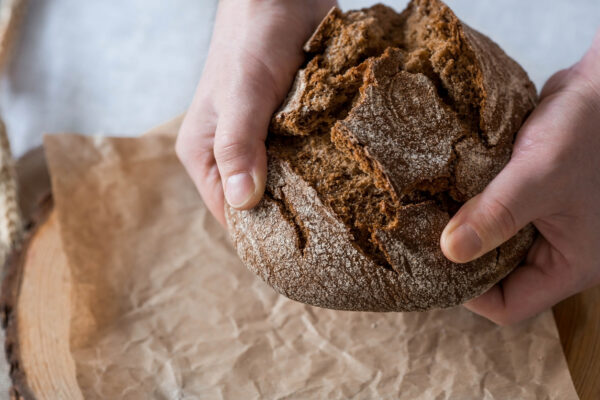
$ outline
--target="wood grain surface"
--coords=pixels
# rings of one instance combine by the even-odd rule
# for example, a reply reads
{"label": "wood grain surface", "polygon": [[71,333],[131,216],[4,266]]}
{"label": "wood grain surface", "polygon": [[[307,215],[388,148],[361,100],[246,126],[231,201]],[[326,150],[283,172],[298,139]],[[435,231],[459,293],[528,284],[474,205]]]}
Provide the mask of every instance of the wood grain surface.
{"label": "wood grain surface", "polygon": [[[2,293],[2,305],[3,323],[7,330],[6,350],[11,364],[11,375],[14,385],[14,398],[37,399],[81,399],[81,394],[75,376],[73,360],[68,347],[68,331],[70,319],[70,275],[62,249],[56,221],[50,202],[44,201],[41,207],[41,211],[34,215],[25,244],[20,253],[14,255],[6,273]],[[600,400],[600,287],[596,287],[567,299],[553,308],[564,351],[575,386],[581,399]],[[28,181],[21,181],[21,191],[31,198],[39,198],[48,191],[47,174],[39,153],[22,160],[18,165],[19,177],[28,177]],[[31,200],[26,200],[22,207],[32,210]]]}
{"label": "wood grain surface", "polygon": [[38,218],[38,224],[33,228],[21,253],[11,260],[7,277],[4,282],[2,303],[3,321],[6,328],[6,351],[13,383],[12,398],[37,399],[84,399],[76,381],[75,365],[69,346],[70,312],[71,293],[70,272],[61,244],[57,220],[50,204],[46,201]]}
{"label": "wood grain surface", "polygon": [[556,305],[553,309],[563,348],[575,387],[581,399],[600,400],[600,285],[571,297]]}

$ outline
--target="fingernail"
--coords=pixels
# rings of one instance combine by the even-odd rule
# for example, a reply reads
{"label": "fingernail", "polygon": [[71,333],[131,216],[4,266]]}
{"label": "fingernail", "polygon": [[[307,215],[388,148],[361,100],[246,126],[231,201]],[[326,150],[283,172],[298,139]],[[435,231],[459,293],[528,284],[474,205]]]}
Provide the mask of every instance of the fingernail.
{"label": "fingernail", "polygon": [[452,259],[457,262],[464,263],[469,261],[476,257],[481,250],[482,246],[482,242],[480,238],[471,226],[466,224],[460,226],[451,232],[450,233],[446,240],[446,247],[448,250]]}
{"label": "fingernail", "polygon": [[243,207],[253,196],[255,189],[254,181],[251,175],[245,172],[230,176],[226,181],[225,190],[225,197],[228,203],[231,207],[238,208]]}

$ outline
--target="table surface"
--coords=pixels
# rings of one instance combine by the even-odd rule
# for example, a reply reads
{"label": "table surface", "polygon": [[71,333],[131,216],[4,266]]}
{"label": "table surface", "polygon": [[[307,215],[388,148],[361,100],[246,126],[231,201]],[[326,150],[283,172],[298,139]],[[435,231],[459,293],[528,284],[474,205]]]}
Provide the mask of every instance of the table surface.
{"label": "table surface", "polygon": [[[40,144],[43,133],[54,132],[104,133],[114,135],[136,135],[186,109],[190,102],[201,73],[210,41],[217,0],[110,0],[98,1],[54,0],[50,1],[31,1],[17,47],[5,76],[0,80],[0,108],[7,124],[15,154],[19,156],[26,150]],[[561,1],[533,0],[472,1],[462,0],[445,0],[455,13],[468,24],[489,36],[523,66],[539,89],[551,74],[576,62],[588,47],[600,22],[600,0]],[[340,7],[345,10],[371,6],[375,0],[339,0]],[[385,0],[387,4],[399,11],[405,7],[407,0]]]}

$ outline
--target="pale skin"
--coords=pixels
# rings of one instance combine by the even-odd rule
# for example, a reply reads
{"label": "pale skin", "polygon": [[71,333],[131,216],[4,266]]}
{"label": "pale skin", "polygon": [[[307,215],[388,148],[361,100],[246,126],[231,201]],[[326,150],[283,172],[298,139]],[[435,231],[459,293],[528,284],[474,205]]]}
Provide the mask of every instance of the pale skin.
{"label": "pale skin", "polygon": [[[441,249],[449,260],[461,263],[475,259],[503,243],[529,222],[533,223],[540,233],[523,264],[483,295],[466,303],[465,307],[501,325],[517,323],[547,309],[563,299],[600,283],[600,29],[591,47],[580,61],[568,69],[560,71],[550,78],[542,90],[539,104],[518,133],[511,161],[482,193],[467,202],[451,220],[440,238]],[[303,59],[302,45],[335,1],[255,0],[221,0],[208,57],[197,91],[178,136],[176,150],[208,207],[218,220],[224,224],[224,201],[238,209],[251,209],[261,200],[266,180],[266,152],[264,143],[271,115],[282,102]]]}

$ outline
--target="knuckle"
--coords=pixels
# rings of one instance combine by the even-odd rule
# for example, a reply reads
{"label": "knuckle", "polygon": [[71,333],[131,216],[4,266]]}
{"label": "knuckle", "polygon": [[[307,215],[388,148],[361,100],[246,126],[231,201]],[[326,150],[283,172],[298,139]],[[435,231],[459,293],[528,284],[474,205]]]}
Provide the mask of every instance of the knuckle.
{"label": "knuckle", "polygon": [[250,152],[250,148],[249,144],[230,135],[219,135],[215,140],[214,155],[218,162],[223,163],[230,163],[247,157]]}
{"label": "knuckle", "polygon": [[190,152],[189,153],[189,148],[186,144],[184,139],[181,133],[177,137],[175,145],[175,151],[177,156],[182,162],[186,162],[189,158]]}
{"label": "knuckle", "polygon": [[558,71],[550,77],[544,85],[542,89],[542,98],[547,96],[552,93],[556,92],[564,86],[567,78],[571,72],[571,68],[567,68]]}
{"label": "knuckle", "polygon": [[486,224],[489,225],[490,231],[499,233],[504,239],[512,236],[516,233],[518,228],[515,216],[508,206],[502,201],[498,199],[491,199],[486,202],[485,207],[485,214],[487,218]]}
{"label": "knuckle", "polygon": [[194,169],[201,168],[205,168],[215,162],[212,152],[212,147],[210,144],[195,138],[186,138],[180,135],[177,139],[175,145],[175,151],[177,156],[186,167],[194,167]]}
{"label": "knuckle", "polygon": [[205,164],[209,163],[214,160],[213,154],[214,134],[214,124],[210,121],[202,121],[202,123],[198,123],[191,116],[186,116],[178,133],[175,144],[175,153],[185,166],[198,163]]}

